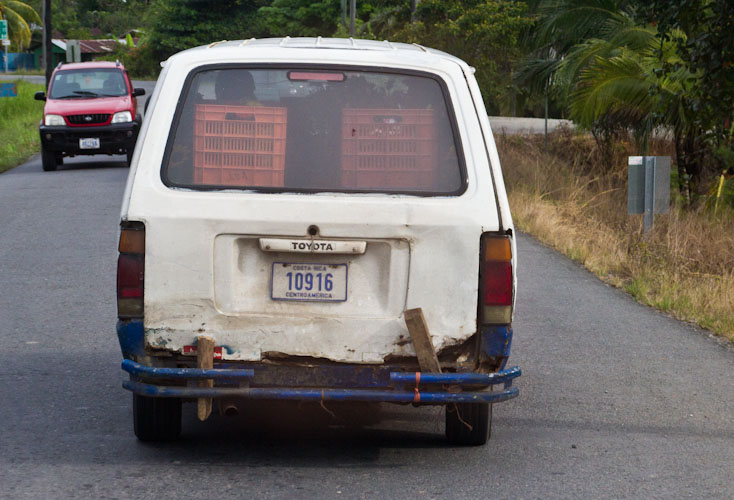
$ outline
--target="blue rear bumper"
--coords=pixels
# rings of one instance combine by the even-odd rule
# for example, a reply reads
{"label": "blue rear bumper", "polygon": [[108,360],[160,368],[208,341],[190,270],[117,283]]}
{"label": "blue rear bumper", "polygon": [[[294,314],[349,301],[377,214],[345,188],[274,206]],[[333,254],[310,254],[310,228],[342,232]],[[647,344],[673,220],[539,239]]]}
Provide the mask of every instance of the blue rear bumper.
{"label": "blue rear bumper", "polygon": [[[521,375],[520,367],[514,367],[490,374],[468,373],[434,373],[383,371],[384,376],[375,376],[355,387],[288,387],[283,384],[251,387],[252,382],[257,382],[258,368],[227,368],[207,369],[185,368],[161,368],[145,366],[127,359],[122,362],[122,369],[130,374],[130,380],[122,382],[124,388],[141,395],[156,397],[191,398],[210,398],[237,397],[253,399],[270,399],[326,401],[349,401],[436,404],[440,405],[454,403],[498,403],[518,396],[518,389],[512,386],[513,380]],[[213,380],[215,387],[198,387],[198,381]],[[328,373],[333,368],[326,366],[313,369]],[[363,367],[354,366],[355,371],[364,371]],[[339,367],[342,372],[350,367]],[[493,386],[502,386],[495,391]]]}

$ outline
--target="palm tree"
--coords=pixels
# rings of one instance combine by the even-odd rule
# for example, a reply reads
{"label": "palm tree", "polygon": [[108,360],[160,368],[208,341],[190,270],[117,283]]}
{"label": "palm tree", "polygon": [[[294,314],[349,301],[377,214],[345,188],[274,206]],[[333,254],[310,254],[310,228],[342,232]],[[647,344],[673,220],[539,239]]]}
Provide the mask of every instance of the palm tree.
{"label": "palm tree", "polygon": [[5,19],[8,23],[9,38],[21,48],[29,45],[31,37],[29,22],[35,23],[41,25],[42,22],[37,12],[30,6],[22,2],[15,0],[0,0],[0,19]]}
{"label": "palm tree", "polygon": [[649,28],[640,29],[640,40],[647,38],[647,42],[635,48],[627,47],[616,47],[603,40],[590,40],[579,46],[579,52],[586,52],[585,58],[591,59],[577,77],[575,88],[570,97],[570,112],[573,119],[582,126],[593,130],[594,124],[602,121],[611,122],[626,130],[632,130],[641,144],[646,144],[651,131],[659,126],[673,132],[679,176],[679,191],[689,200],[699,180],[703,164],[703,152],[702,141],[706,132],[700,129],[690,98],[692,87],[701,75],[691,73],[684,65],[661,76],[658,69],[662,66],[672,67],[680,62],[674,42],[658,39],[656,30]]}
{"label": "palm tree", "polygon": [[[633,2],[621,0],[545,0],[540,2],[540,17],[534,36],[537,49],[533,57],[527,61],[520,76],[538,90],[551,83],[551,91],[565,103],[574,121],[592,132],[601,150],[611,149],[617,134],[633,131],[644,151],[650,131],[663,126],[674,134],[681,192],[689,194],[701,175],[701,139],[705,132],[698,129],[689,95],[691,87],[700,75],[693,74],[682,65],[673,42],[663,39],[654,27],[640,24],[635,15]],[[658,70],[663,66],[680,68],[664,74]]]}

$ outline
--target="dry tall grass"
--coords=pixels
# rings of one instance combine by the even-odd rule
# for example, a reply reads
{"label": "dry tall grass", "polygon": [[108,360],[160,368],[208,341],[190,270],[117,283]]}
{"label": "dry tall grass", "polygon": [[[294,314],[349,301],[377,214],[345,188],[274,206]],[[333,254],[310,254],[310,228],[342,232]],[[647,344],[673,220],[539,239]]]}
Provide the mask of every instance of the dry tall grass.
{"label": "dry tall grass", "polygon": [[[605,172],[593,139],[567,131],[552,134],[547,152],[543,146],[543,138],[496,137],[517,228],[529,233],[581,263],[606,281],[623,288],[644,303],[734,340],[734,211],[727,209],[714,218],[709,210],[702,208],[695,210],[685,209],[674,202],[669,214],[655,216],[654,231],[644,237],[641,233],[641,216],[627,216],[627,156],[633,154],[631,144],[620,144],[614,151],[613,168]],[[650,154],[671,155],[670,145],[662,140],[651,144]]]}

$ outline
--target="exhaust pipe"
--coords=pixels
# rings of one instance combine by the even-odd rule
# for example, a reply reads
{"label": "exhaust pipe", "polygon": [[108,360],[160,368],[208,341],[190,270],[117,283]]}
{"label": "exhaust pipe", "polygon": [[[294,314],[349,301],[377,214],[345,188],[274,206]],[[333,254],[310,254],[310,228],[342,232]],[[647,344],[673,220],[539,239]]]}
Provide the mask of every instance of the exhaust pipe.
{"label": "exhaust pipe", "polygon": [[220,414],[224,416],[230,417],[239,416],[239,409],[237,403],[233,400],[222,400],[220,403]]}

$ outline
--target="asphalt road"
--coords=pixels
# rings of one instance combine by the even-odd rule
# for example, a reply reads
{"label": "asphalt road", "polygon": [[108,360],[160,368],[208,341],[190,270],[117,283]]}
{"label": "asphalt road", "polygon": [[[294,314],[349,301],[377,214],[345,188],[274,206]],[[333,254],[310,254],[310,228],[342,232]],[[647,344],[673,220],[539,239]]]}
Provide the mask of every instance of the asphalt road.
{"label": "asphalt road", "polygon": [[42,172],[38,156],[24,165],[0,175],[0,487],[0,498],[454,498],[734,498],[734,349],[703,332],[637,304],[630,297],[601,283],[580,267],[525,236],[519,236],[519,291],[512,362],[523,367],[519,398],[496,406],[492,441],[483,448],[450,447],[443,441],[443,416],[435,409],[385,406],[380,413],[360,413],[362,428],[352,429],[317,407],[283,406],[251,409],[244,416],[199,422],[188,407],[180,443],[153,445],[137,443],[132,430],[131,395],[121,388],[120,354],[115,334],[115,265],[119,208],[127,172],[122,157],[69,160],[56,172]]}

